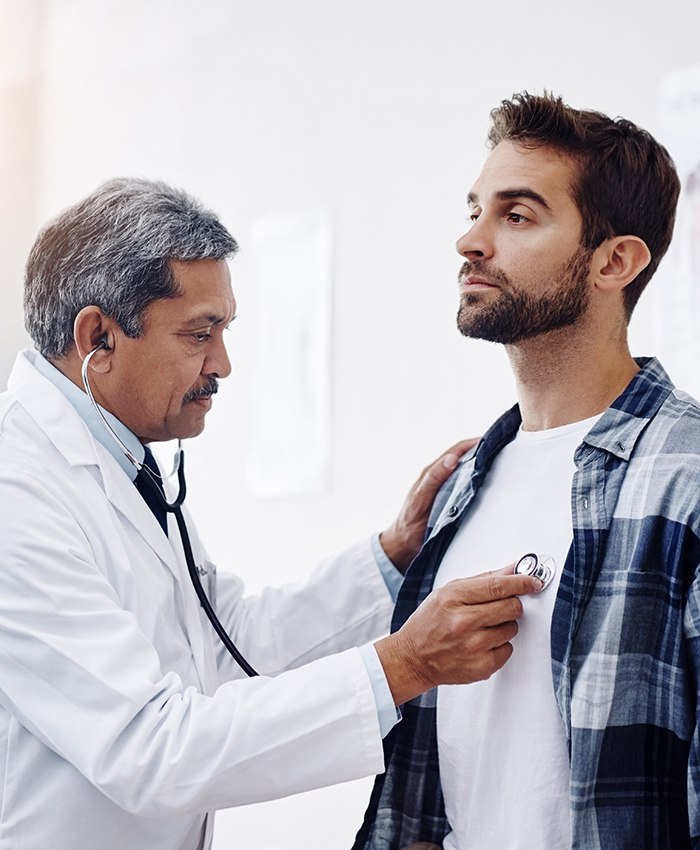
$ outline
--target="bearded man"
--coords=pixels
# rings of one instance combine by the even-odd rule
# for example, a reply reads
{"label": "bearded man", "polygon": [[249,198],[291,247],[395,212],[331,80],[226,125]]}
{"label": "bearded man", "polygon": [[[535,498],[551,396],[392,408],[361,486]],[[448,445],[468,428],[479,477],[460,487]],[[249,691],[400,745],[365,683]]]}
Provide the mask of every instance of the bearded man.
{"label": "bearded man", "polygon": [[458,327],[462,334],[503,344],[515,375],[519,403],[496,422],[437,495],[424,547],[409,569],[396,604],[393,626],[397,630],[431,590],[479,571],[480,564],[516,561],[545,577],[545,589],[524,600],[519,636],[511,662],[487,681],[472,686],[442,685],[403,705],[403,720],[385,741],[387,770],[378,780],[355,850],[400,850],[410,847],[474,850],[623,850],[677,850],[700,847],[700,748],[697,715],[700,674],[700,409],[696,401],[674,387],[657,360],[630,356],[626,331],[634,306],[670,244],[679,189],[678,175],[666,150],[645,131],[628,121],[569,107],[560,98],[523,93],[493,110],[489,158],[468,195],[472,225],[456,244],[461,257]]}

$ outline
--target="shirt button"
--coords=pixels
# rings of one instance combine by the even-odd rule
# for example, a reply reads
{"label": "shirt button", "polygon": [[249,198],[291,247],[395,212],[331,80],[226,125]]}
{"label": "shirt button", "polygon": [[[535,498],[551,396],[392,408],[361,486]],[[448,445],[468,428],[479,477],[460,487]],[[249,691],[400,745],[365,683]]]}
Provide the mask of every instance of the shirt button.
{"label": "shirt button", "polygon": [[459,509],[457,505],[452,505],[448,512],[448,516],[452,517],[456,516],[459,510]]}

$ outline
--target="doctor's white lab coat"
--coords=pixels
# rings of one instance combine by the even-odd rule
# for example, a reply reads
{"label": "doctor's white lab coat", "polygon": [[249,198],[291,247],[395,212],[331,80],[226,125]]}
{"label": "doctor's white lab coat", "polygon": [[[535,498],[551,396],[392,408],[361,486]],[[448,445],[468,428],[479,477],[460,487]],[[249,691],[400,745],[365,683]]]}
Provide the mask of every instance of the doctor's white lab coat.
{"label": "doctor's white lab coat", "polygon": [[[95,439],[61,392],[35,369],[31,351],[19,355],[0,409],[0,850],[193,850],[210,845],[213,810],[282,796],[382,771],[383,757],[375,704],[366,669],[355,646],[386,632],[392,604],[367,542],[321,566],[305,585],[245,599],[240,580],[228,573],[218,575],[215,604],[222,622],[263,677],[247,680],[220,645],[193,592],[172,517],[168,540],[123,470]],[[205,586],[214,591],[215,573],[189,521],[196,564],[208,571]]]}

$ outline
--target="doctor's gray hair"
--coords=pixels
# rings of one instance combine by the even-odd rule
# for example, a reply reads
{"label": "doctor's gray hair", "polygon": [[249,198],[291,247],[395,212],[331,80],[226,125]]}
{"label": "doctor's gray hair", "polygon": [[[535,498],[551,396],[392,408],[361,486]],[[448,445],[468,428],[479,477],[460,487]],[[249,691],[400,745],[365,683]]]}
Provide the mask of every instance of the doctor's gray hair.
{"label": "doctor's gray hair", "polygon": [[222,260],[234,254],[239,246],[214,213],[203,208],[197,200],[184,192],[160,182],[125,178],[108,181],[86,198],[63,212],[40,232],[30,253],[25,273],[24,307],[26,328],[40,353],[47,358],[59,358],[67,354],[74,341],[73,328],[75,317],[86,306],[95,305],[116,321],[128,337],[138,337],[143,331],[145,311],[154,300],[176,297],[179,289],[168,261]]}

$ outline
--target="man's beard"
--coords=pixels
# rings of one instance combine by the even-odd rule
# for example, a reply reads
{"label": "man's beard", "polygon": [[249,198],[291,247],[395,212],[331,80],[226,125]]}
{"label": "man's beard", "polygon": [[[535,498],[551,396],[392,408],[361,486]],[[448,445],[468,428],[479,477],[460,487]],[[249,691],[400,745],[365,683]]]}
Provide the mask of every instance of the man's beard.
{"label": "man's beard", "polygon": [[[515,290],[506,275],[498,269],[492,269],[478,261],[465,263],[460,273],[460,279],[470,274],[482,276],[489,282],[499,287],[499,292],[483,299],[482,294],[465,292],[462,296],[457,318],[458,329],[465,336],[505,344],[512,344],[575,324],[587,310],[590,299],[588,280],[591,250],[580,247],[553,277],[557,284],[538,296]],[[494,300],[488,305],[488,297]]]}

